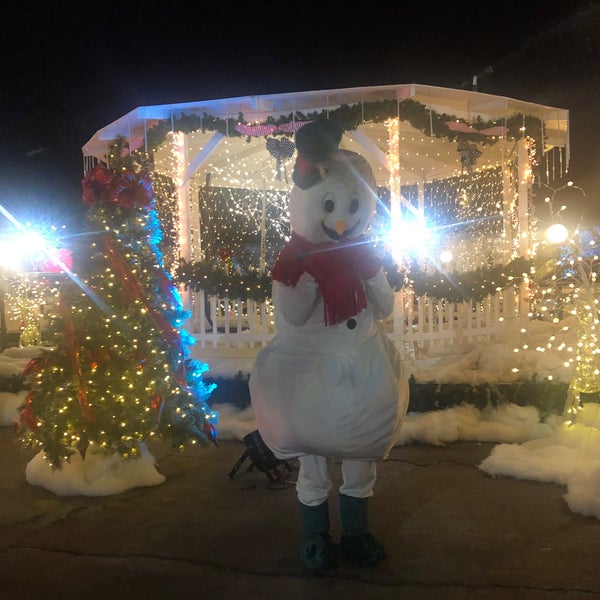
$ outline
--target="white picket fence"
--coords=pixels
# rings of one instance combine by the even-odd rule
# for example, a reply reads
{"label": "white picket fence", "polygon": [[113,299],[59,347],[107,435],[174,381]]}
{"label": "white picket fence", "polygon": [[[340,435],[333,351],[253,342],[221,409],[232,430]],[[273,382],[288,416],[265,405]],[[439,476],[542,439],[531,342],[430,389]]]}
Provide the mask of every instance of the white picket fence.
{"label": "white picket fence", "polygon": [[[526,316],[519,298],[519,290],[512,287],[485,298],[481,303],[472,301],[456,303],[424,296],[416,297],[408,288],[397,292],[394,313],[384,322],[390,338],[405,357],[417,358],[423,350],[430,347],[486,340],[501,340],[514,333]],[[191,333],[200,348],[259,348],[267,344],[275,333],[272,305],[268,302],[262,303],[247,299],[219,298],[215,296],[205,296],[203,292],[192,294]]]}
{"label": "white picket fence", "polygon": [[267,344],[275,333],[272,305],[268,301],[263,303],[248,299],[241,299],[219,298],[215,296],[205,296],[204,292],[192,293],[192,328],[190,332],[196,339],[200,348],[248,348],[261,347]]}

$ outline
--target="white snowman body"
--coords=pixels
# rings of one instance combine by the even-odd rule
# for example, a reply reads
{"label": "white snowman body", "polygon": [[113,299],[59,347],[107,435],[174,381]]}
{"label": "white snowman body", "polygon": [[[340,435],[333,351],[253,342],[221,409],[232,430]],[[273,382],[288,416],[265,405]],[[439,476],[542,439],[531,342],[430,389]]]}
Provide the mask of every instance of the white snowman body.
{"label": "white snowman body", "polygon": [[[395,295],[381,267],[368,278],[361,281],[367,304],[354,315],[338,323],[326,323],[323,299],[319,284],[311,274],[303,272],[293,286],[273,280],[276,335],[258,354],[249,379],[252,405],[260,434],[267,445],[279,459],[287,459],[304,455],[317,455],[341,459],[376,460],[384,458],[397,440],[400,427],[407,410],[409,397],[408,380],[398,353],[384,331],[381,320],[392,313]],[[334,154],[321,180],[307,189],[293,188],[289,208],[292,232],[306,244],[315,246],[362,243],[376,208],[375,183],[371,169],[361,156],[339,151]]]}

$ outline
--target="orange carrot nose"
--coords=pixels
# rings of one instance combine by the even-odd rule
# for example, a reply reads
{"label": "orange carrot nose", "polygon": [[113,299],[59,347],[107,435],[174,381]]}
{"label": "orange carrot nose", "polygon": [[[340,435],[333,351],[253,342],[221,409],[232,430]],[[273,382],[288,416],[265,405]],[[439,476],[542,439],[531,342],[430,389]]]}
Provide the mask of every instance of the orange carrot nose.
{"label": "orange carrot nose", "polygon": [[335,224],[335,229],[337,233],[337,234],[341,236],[345,231],[347,227],[346,221],[342,220],[338,220]]}

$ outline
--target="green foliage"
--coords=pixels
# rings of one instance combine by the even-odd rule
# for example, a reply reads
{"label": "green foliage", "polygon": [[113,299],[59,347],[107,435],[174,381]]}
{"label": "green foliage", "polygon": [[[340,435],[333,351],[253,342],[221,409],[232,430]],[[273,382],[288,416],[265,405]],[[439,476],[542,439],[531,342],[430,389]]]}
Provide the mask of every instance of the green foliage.
{"label": "green foliage", "polygon": [[[489,406],[496,407],[509,403],[519,406],[535,406],[539,411],[542,418],[552,414],[562,414],[567,399],[568,383],[540,380],[535,375],[529,379],[506,383],[483,383],[476,385],[466,383],[416,382],[414,376],[410,378],[409,412],[420,413],[446,409],[465,404],[469,404],[482,411]],[[214,379],[218,386],[218,390],[211,398],[211,402],[232,404],[241,410],[249,406],[251,401],[248,386],[249,375],[240,371],[234,377]],[[593,395],[588,394],[583,397],[584,402],[598,402],[597,394]]]}
{"label": "green foliage", "polygon": [[[468,300],[479,301],[522,280],[524,274],[528,273],[532,263],[526,259],[518,258],[505,265],[478,269],[470,272],[445,274],[438,271],[431,274],[420,269],[416,263],[406,268],[399,268],[388,255],[384,262],[384,270],[392,288],[397,291],[410,285],[417,296],[426,295],[431,298],[444,299],[450,302],[460,302]],[[264,273],[257,269],[251,269],[241,273],[229,271],[222,265],[201,262],[189,263],[182,261],[174,276],[176,281],[195,292],[203,290],[210,295],[241,299],[248,298],[262,303],[271,297],[272,280],[270,274]]]}
{"label": "green foliage", "polygon": [[161,232],[149,185],[144,172],[129,161],[119,162],[120,148],[115,148],[111,158],[112,172],[101,168],[88,173],[84,195],[88,205],[86,235],[82,236],[78,253],[80,278],[66,279],[61,287],[56,313],[52,315],[48,331],[52,350],[46,350],[24,379],[31,392],[21,413],[20,437],[29,446],[42,449],[50,465],[57,469],[77,451],[84,457],[89,446],[130,459],[139,457],[139,444],[158,438],[168,440],[178,449],[189,443],[207,444],[215,440],[210,421],[215,415],[205,402],[213,388],[202,381],[202,374],[208,367],[191,358],[188,347],[192,339],[180,328],[189,315],[185,312],[163,267],[158,248]]}
{"label": "green foliage", "polygon": [[[439,113],[412,99],[375,101],[349,105],[345,104],[337,108],[305,113],[299,111],[277,117],[268,117],[261,125],[280,125],[294,121],[303,121],[329,118],[337,121],[344,131],[352,131],[365,122],[379,123],[394,117],[400,118],[425,134],[454,141],[462,140],[487,145],[495,144],[498,138],[480,133],[478,131],[501,124],[507,127],[507,138],[512,140],[521,139],[523,135],[521,127],[525,127],[528,134],[535,139],[539,148],[542,141],[542,128],[540,119],[528,115],[518,114],[501,121],[484,121],[478,118],[474,125],[478,132],[467,133],[452,131],[445,124],[450,121],[466,121],[444,113]],[[147,143],[150,151],[157,148],[165,139],[167,134],[173,130],[189,133],[196,131],[215,131],[231,137],[244,137],[234,129],[237,124],[248,124],[241,112],[237,118],[220,119],[204,112],[203,116],[182,114],[170,120],[163,120],[147,131]]]}
{"label": "green foliage", "polygon": [[244,272],[230,271],[222,265],[216,265],[203,262],[189,263],[182,259],[180,266],[176,269],[175,280],[189,289],[195,292],[202,290],[209,295],[216,295],[220,297],[228,297],[234,299],[251,299],[259,302],[263,302],[270,297],[272,282],[270,274],[264,273],[258,269],[249,269]]}
{"label": "green foliage", "polygon": [[461,302],[467,300],[479,302],[488,296],[519,282],[528,274],[531,266],[531,261],[520,257],[505,265],[493,266],[462,273],[454,272],[446,274],[439,272],[428,274],[411,269],[408,274],[414,293],[418,296],[426,295],[432,298],[444,299],[450,302]]}
{"label": "green foliage", "polygon": [[422,412],[445,409],[464,404],[472,405],[481,410],[489,406],[497,407],[507,403],[511,403],[521,406],[533,406],[539,409],[542,418],[552,414],[562,414],[567,400],[568,383],[561,382],[539,381],[535,376],[530,379],[508,383],[484,383],[476,385],[465,383],[416,382],[414,378],[410,378],[410,396],[409,411]]}

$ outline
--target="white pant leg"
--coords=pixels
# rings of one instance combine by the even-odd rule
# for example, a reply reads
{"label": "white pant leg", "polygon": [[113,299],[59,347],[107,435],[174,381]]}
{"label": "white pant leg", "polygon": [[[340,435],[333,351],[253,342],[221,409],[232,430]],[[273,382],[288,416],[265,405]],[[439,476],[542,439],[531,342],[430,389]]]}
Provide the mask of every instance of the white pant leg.
{"label": "white pant leg", "polygon": [[365,498],[373,496],[373,489],[376,479],[376,461],[343,460],[341,469],[342,471],[343,483],[339,489],[339,493],[349,496],[359,498]]}
{"label": "white pant leg", "polygon": [[310,455],[299,456],[299,469],[296,487],[298,499],[303,504],[310,506],[316,506],[323,503],[327,499],[332,488],[332,484],[329,478],[328,467],[328,459],[322,456]]}

